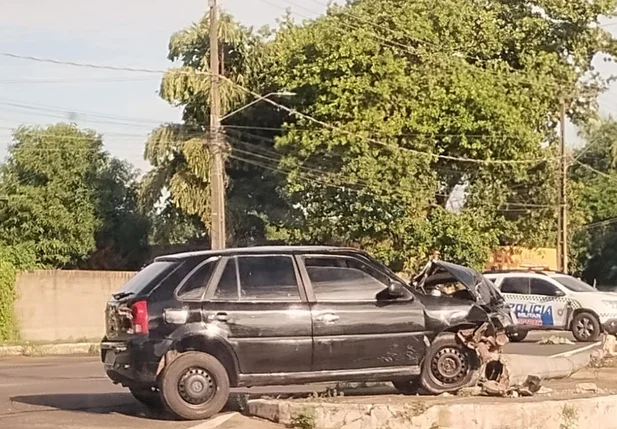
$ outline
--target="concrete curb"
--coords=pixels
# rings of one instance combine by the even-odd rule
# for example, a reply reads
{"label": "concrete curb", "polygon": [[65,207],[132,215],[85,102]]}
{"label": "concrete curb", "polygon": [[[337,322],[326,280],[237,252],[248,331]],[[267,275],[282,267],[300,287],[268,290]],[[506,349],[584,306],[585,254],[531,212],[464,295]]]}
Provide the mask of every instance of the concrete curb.
{"label": "concrete curb", "polygon": [[31,357],[42,356],[56,356],[79,355],[92,355],[100,353],[100,344],[96,343],[70,343],[66,344],[33,345],[11,346],[0,346],[0,357],[31,356]]}
{"label": "concrete curb", "polygon": [[617,412],[617,395],[596,397],[558,400],[526,400],[514,399],[492,400],[476,400],[470,398],[468,402],[454,402],[434,404],[409,398],[408,404],[376,403],[372,404],[307,402],[270,400],[257,400],[249,401],[249,413],[256,417],[288,425],[301,418],[314,420],[314,427],[320,429],[407,429],[411,427],[419,429],[468,429],[473,422],[473,429],[493,429],[497,428],[518,429],[557,429],[582,427],[587,422],[593,422],[594,429],[617,429],[617,422],[614,418]]}

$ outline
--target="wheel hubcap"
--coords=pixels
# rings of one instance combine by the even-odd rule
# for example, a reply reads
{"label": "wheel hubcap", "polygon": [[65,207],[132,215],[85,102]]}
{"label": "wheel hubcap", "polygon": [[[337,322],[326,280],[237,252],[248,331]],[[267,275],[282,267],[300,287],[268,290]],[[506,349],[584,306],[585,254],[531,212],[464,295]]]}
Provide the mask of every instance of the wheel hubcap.
{"label": "wheel hubcap", "polygon": [[184,373],[178,384],[178,391],[183,400],[192,405],[199,405],[206,402],[212,398],[216,390],[216,385],[211,375],[205,370],[201,368],[191,368]]}
{"label": "wheel hubcap", "polygon": [[579,335],[583,338],[587,338],[591,337],[594,331],[593,323],[590,319],[585,317],[580,320],[577,324],[577,329],[579,333]]}
{"label": "wheel hubcap", "polygon": [[431,370],[434,377],[440,382],[444,384],[453,384],[458,382],[468,373],[468,364],[465,354],[460,350],[456,348],[444,348],[439,351],[432,361],[431,366]]}

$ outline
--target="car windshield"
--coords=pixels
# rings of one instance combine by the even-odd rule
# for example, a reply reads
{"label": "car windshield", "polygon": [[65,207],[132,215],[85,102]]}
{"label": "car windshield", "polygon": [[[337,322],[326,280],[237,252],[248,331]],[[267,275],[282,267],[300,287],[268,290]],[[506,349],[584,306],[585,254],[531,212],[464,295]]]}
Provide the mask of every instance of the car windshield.
{"label": "car windshield", "polygon": [[575,292],[597,292],[597,290],[591,286],[584,282],[574,277],[563,275],[565,276],[554,276],[553,278],[562,285],[568,289]]}

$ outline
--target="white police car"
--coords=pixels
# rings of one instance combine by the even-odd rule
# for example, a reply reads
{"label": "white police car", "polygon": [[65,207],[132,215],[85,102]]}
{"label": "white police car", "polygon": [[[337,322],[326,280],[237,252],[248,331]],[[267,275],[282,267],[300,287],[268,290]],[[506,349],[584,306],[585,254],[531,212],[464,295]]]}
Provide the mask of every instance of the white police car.
{"label": "white police car", "polygon": [[495,283],[518,319],[518,328],[510,334],[510,339],[515,342],[522,341],[530,330],[571,330],[577,341],[592,342],[597,341],[602,332],[617,333],[617,293],[600,292],[591,286],[574,277],[559,273],[530,271],[506,271],[504,272],[484,272],[485,276]]}

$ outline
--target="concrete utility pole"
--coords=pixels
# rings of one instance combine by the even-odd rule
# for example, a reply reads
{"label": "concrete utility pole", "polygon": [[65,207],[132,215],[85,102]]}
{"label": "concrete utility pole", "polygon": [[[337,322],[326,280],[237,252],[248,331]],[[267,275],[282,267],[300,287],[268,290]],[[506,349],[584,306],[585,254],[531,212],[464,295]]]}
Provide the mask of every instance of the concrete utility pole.
{"label": "concrete utility pole", "polygon": [[562,96],[561,101],[560,136],[560,198],[558,230],[558,254],[560,258],[559,265],[563,273],[568,273],[568,222],[567,217],[568,213],[567,196],[567,171],[568,165],[566,155],[565,123],[566,119],[566,100]]}
{"label": "concrete utility pole", "polygon": [[225,171],[220,132],[220,72],[218,26],[218,13],[216,0],[209,0],[210,32],[210,120],[209,127],[210,131],[209,142],[209,148],[211,155],[210,174],[211,236],[211,248],[218,250],[226,247],[225,207]]}

